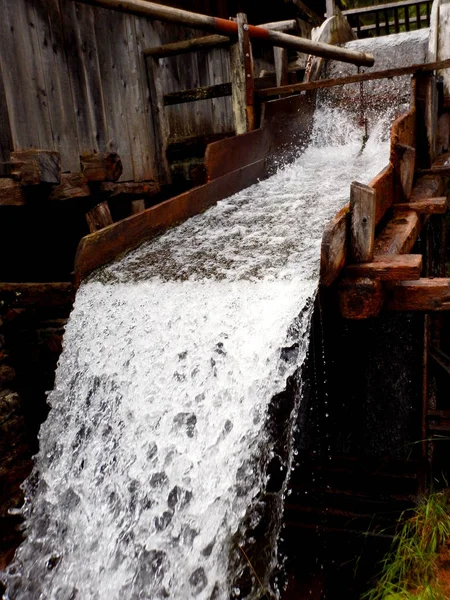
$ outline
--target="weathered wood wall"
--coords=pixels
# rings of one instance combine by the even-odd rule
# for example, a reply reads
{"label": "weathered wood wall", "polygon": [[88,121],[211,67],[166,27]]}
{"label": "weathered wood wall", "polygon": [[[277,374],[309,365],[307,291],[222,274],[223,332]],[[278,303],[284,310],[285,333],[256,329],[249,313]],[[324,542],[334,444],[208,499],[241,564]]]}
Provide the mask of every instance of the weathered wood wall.
{"label": "weathered wood wall", "polygon": [[[154,152],[154,133],[145,60],[142,54],[144,48],[192,37],[200,33],[189,29],[77,3],[69,0],[0,0],[0,176],[12,150],[39,148],[60,151],[62,171],[79,172],[79,155],[86,151],[114,151],[120,155],[123,165],[122,181],[141,181],[157,178],[157,167]],[[216,49],[162,60],[163,93],[230,81],[228,51]],[[167,108],[171,138],[181,138],[233,130],[230,98],[220,98]]]}

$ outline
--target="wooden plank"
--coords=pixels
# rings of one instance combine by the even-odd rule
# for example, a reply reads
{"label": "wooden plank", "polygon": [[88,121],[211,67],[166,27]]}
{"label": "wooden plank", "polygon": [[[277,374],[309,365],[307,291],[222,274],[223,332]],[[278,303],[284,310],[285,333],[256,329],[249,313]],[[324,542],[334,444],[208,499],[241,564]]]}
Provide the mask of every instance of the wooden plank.
{"label": "wooden plank", "polygon": [[422,269],[422,256],[413,254],[393,255],[379,255],[374,257],[373,261],[359,264],[347,265],[343,271],[343,277],[356,278],[365,277],[376,278],[385,281],[419,280]]}
{"label": "wooden plank", "polygon": [[61,171],[70,171],[75,173],[79,171],[79,154],[76,124],[69,73],[65,49],[59,0],[49,0],[43,3],[39,0],[33,0],[36,28],[43,68],[43,73],[52,134],[55,148],[61,155]]}
{"label": "wooden plank", "polygon": [[164,95],[164,105],[167,106],[203,100],[228,96],[232,95],[232,83],[222,83],[224,84],[219,84],[191,89],[178,92],[171,92]]}
{"label": "wooden plank", "polygon": [[38,185],[42,183],[56,184],[60,184],[61,169],[59,152],[44,150],[24,150],[11,152],[11,166],[12,164],[11,176],[17,180],[23,185]]}
{"label": "wooden plank", "polygon": [[416,212],[410,210],[396,216],[390,221],[376,239],[374,251],[375,255],[386,254],[406,254],[410,252],[415,242],[420,231],[420,220]]}
{"label": "wooden plank", "polygon": [[118,154],[122,163],[122,180],[129,181],[134,179],[132,153],[137,151],[130,139],[128,117],[131,107],[131,100],[129,81],[128,41],[124,15],[96,8],[97,17],[95,21],[95,37],[98,55],[98,62],[101,75],[101,87],[105,112],[106,138],[106,147],[102,150]]}
{"label": "wooden plank", "polygon": [[416,76],[416,97],[417,121],[417,163],[420,168],[429,168],[435,159],[436,151],[436,133],[437,127],[438,105],[436,82],[436,76],[432,73],[418,73]]}
{"label": "wooden plank", "polygon": [[443,196],[444,197],[430,198],[423,199],[413,202],[393,204],[394,214],[398,214],[403,212],[406,210],[413,210],[420,214],[430,215],[433,214],[445,214],[448,204],[447,197]]}
{"label": "wooden plank", "polygon": [[81,172],[84,178],[89,182],[117,181],[120,177],[122,173],[122,165],[120,157],[115,152],[101,153],[86,152],[80,155]]}
{"label": "wooden plank", "polygon": [[400,311],[426,311],[426,312],[450,310],[450,278],[423,278],[416,281],[410,281],[400,282],[394,285],[389,293],[386,305],[387,310]]}
{"label": "wooden plank", "polygon": [[289,84],[288,59],[287,49],[283,48],[274,47],[273,51],[274,53],[274,62],[276,78],[276,85],[277,87]]}
{"label": "wooden plank", "polygon": [[261,160],[182,194],[120,221],[93,234],[86,236],[80,241],[75,258],[75,282],[78,287],[83,278],[96,268],[114,259],[121,254],[135,247],[145,240],[153,237],[165,230],[205,210],[219,201],[253,184],[265,175],[265,161]]}
{"label": "wooden plank", "polygon": [[342,316],[347,319],[360,320],[378,316],[379,313],[383,306],[385,295],[381,281],[378,279],[373,279],[366,277],[362,277],[357,279],[345,279],[340,282],[338,292],[338,298],[339,308]]}
{"label": "wooden plank", "polygon": [[391,206],[393,204],[395,192],[394,181],[394,168],[392,164],[390,164],[378,174],[369,184],[370,188],[374,189],[376,196],[376,201],[375,222],[378,224]]}
{"label": "wooden plank", "polygon": [[95,16],[92,8],[71,0],[60,0],[61,15],[63,24],[64,44],[67,57],[79,148],[78,154],[89,151],[106,151],[108,146],[107,141],[107,129],[102,90],[100,70],[95,32]]}
{"label": "wooden plank", "polygon": [[366,185],[356,182],[351,183],[350,202],[350,243],[351,259],[357,263],[372,261],[374,253],[375,225],[376,197],[376,193],[374,189]]}
{"label": "wooden plank", "polygon": [[166,184],[171,182],[171,175],[166,153],[169,130],[164,108],[164,94],[162,86],[162,76],[160,64],[158,59],[153,57],[147,57],[148,80],[150,92],[151,113],[152,112],[155,131],[155,156],[158,167],[158,177],[160,184]]}
{"label": "wooden plank", "polygon": [[238,41],[231,46],[230,53],[232,85],[232,98],[235,127],[236,134],[241,134],[250,131],[254,128],[253,100],[253,70],[246,15],[242,13],[238,13],[237,17],[238,29]]}
{"label": "wooden plank", "polygon": [[270,137],[266,129],[258,129],[251,132],[237,136],[232,137],[208,144],[205,154],[205,167],[208,181],[224,175],[247,165],[258,161],[265,158],[270,150]]}
{"label": "wooden plank", "polygon": [[401,202],[409,199],[412,192],[414,180],[416,159],[416,152],[413,147],[403,144],[398,143],[395,146],[391,155],[391,159],[395,169],[396,177],[398,183],[397,188],[397,195],[396,200]]}
{"label": "wooden plank", "polygon": [[160,190],[159,184],[155,181],[144,181],[140,182],[123,182],[119,183],[107,182],[100,183],[100,192],[110,197],[125,196],[123,197],[138,196],[151,196],[159,192]]}
{"label": "wooden plank", "polygon": [[326,79],[271,88],[257,91],[256,94],[260,99],[283,95],[289,95],[318,89],[334,87],[354,83],[384,79],[403,76],[410,74],[431,72],[437,69],[446,69],[450,68],[450,58],[446,60],[422,64],[416,64],[409,66],[390,69],[379,71],[365,72],[350,76],[340,78]]}
{"label": "wooden plank", "polygon": [[20,206],[26,204],[26,196],[24,191],[21,185],[16,181],[10,178],[0,178],[0,206]]}
{"label": "wooden plank", "polygon": [[108,203],[109,202],[105,201],[98,204],[88,212],[86,214],[86,218],[90,232],[92,233],[101,230],[109,225],[113,224],[113,222]]}
{"label": "wooden plank", "polygon": [[450,177],[450,152],[449,152],[442,155],[434,161],[430,169],[422,171],[424,172],[439,175],[443,177]]}
{"label": "wooden plank", "polygon": [[61,176],[61,181],[60,185],[54,186],[49,196],[49,200],[54,201],[62,201],[74,198],[86,198],[91,196],[92,192],[88,185],[88,180],[80,173],[63,173]]}
{"label": "wooden plank", "polygon": [[320,284],[326,287],[330,286],[335,280],[345,265],[347,256],[347,231],[350,207],[347,205],[336,214],[324,230],[321,247]]}
{"label": "wooden plank", "polygon": [[10,307],[19,308],[61,308],[70,307],[74,301],[75,293],[73,286],[70,282],[23,283],[10,283],[0,282],[0,303],[4,303]]}
{"label": "wooden plank", "polygon": [[220,35],[211,35],[198,38],[193,38],[181,41],[143,49],[144,56],[152,56],[160,58],[173,56],[211,48],[226,47],[230,45],[231,41],[229,37]]}
{"label": "wooden plank", "polygon": [[424,175],[418,179],[413,189],[410,200],[412,203],[423,199],[441,196],[444,190],[444,187],[442,179],[439,175],[433,175]]}
{"label": "wooden plank", "polygon": [[0,63],[0,176],[9,174],[9,168],[10,154],[12,147],[12,141],[9,117],[8,108],[6,103],[6,99],[3,78],[1,60]]}

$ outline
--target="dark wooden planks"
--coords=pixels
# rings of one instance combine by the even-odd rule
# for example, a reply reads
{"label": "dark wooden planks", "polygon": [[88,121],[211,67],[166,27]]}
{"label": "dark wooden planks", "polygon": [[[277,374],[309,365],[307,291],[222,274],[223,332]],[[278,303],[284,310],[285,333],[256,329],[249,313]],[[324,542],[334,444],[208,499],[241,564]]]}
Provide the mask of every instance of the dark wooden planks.
{"label": "dark wooden planks", "polygon": [[393,205],[394,215],[409,210],[413,210],[420,214],[430,215],[433,214],[444,214],[447,210],[447,203],[448,205],[447,197],[443,196],[442,197],[432,198],[427,198],[412,202],[402,203]]}
{"label": "dark wooden planks", "polygon": [[353,264],[344,268],[343,275],[350,278],[357,277],[366,277],[377,278],[383,281],[416,280],[420,278],[422,267],[422,255],[406,254],[404,255],[379,255],[374,257],[373,261],[359,264]]}
{"label": "dark wooden planks", "polygon": [[388,310],[401,311],[437,311],[450,310],[450,279],[446,278],[423,278],[416,281],[411,281],[399,282],[390,290],[386,306]]}
{"label": "dark wooden planks", "polygon": [[96,268],[114,259],[121,254],[137,246],[144,240],[150,238],[196,214],[201,212],[225,198],[256,182],[259,178],[263,177],[265,170],[265,161],[261,160],[210,182],[125,219],[90,235],[86,236],[80,241],[75,258],[75,280],[77,287],[85,276]]}

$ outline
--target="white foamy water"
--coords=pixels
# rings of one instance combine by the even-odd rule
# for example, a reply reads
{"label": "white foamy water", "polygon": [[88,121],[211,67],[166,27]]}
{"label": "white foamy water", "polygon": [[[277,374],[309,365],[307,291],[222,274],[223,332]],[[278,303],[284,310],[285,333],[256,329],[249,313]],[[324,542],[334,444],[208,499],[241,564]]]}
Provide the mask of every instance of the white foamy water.
{"label": "white foamy water", "polygon": [[[232,593],[229,558],[235,532],[268,479],[264,469],[271,457],[271,441],[264,426],[271,397],[285,388],[286,380],[305,359],[312,306],[318,283],[321,238],[325,224],[348,200],[350,181],[367,182],[388,163],[388,124],[383,114],[373,126],[369,141],[361,154],[362,131],[339,112],[324,108],[316,113],[312,143],[299,159],[269,179],[242,191],[102,270],[80,288],[67,328],[54,391],[49,395],[50,415],[41,430],[35,469],[26,486],[26,537],[6,577],[8,599],[94,600],[175,599],[228,599]],[[282,360],[281,348],[298,348]]]}

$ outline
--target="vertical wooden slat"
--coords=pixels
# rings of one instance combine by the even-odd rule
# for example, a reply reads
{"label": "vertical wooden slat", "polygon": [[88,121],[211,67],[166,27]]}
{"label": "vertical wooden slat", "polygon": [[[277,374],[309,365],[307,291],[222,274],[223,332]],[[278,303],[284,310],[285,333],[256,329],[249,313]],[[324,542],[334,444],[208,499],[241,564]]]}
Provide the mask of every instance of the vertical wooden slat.
{"label": "vertical wooden slat", "polygon": [[389,12],[388,10],[384,10],[385,26],[386,35],[389,35],[390,31],[389,26]]}
{"label": "vertical wooden slat", "polygon": [[71,0],[60,0],[61,13],[63,25],[64,39],[70,77],[80,154],[85,151],[106,151],[107,147],[106,121],[104,107],[100,72],[94,24],[100,9],[76,3]]}
{"label": "vertical wooden slat", "polygon": [[399,17],[398,8],[394,8],[394,15],[395,29],[395,33],[399,33],[400,32]]}
{"label": "vertical wooden slat", "polygon": [[380,24],[379,11],[375,11],[375,16],[376,34],[378,36],[380,36]]}
{"label": "vertical wooden slat", "polygon": [[10,160],[10,154],[12,146],[12,142],[9,118],[8,110],[6,102],[4,86],[3,81],[2,66],[0,61],[0,176],[8,174],[8,164]]}
{"label": "vertical wooden slat", "polygon": [[254,128],[254,95],[253,64],[249,37],[246,29],[247,23],[246,15],[239,13],[237,18],[238,26],[238,42],[232,45],[230,50],[232,83],[232,96],[235,125],[236,134],[246,133]]}
{"label": "vertical wooden slat", "polygon": [[155,150],[157,163],[159,171],[159,182],[162,184],[170,183],[171,179],[170,170],[166,154],[168,135],[168,126],[164,109],[161,68],[158,59],[151,56],[147,58],[148,79],[150,90],[150,97],[155,130]]}
{"label": "vertical wooden slat", "polygon": [[274,60],[276,79],[276,83],[277,87],[282,85],[286,85],[289,83],[288,76],[288,56],[286,48],[273,47],[274,56]]}
{"label": "vertical wooden slat", "polygon": [[38,37],[43,68],[46,92],[46,97],[49,109],[49,120],[51,127],[55,150],[59,151],[61,159],[61,171],[79,172],[79,156],[77,132],[70,81],[65,49],[59,0],[47,0],[44,4],[39,0],[34,0],[34,6],[36,26],[36,33]]}
{"label": "vertical wooden slat", "polygon": [[372,261],[374,254],[375,226],[376,200],[376,191],[370,187],[354,181],[351,185],[350,206],[350,245],[352,258],[354,262],[358,263]]}
{"label": "vertical wooden slat", "polygon": [[406,6],[404,8],[405,21],[405,25],[406,31],[410,31],[410,27],[409,12],[409,8],[410,7]]}
{"label": "vertical wooden slat", "polygon": [[416,12],[416,28],[419,29],[421,28],[421,19],[420,8],[420,4],[416,4],[415,8]]}

